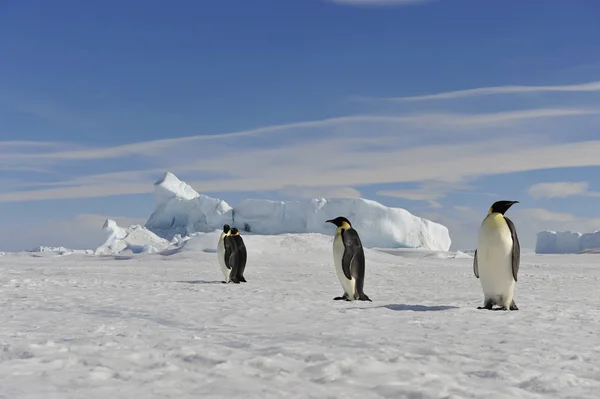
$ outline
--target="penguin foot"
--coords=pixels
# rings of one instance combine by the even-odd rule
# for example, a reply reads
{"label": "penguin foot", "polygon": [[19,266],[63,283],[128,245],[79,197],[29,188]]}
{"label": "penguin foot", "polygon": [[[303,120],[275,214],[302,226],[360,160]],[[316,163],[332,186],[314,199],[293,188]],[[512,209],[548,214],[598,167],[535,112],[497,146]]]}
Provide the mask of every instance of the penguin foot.
{"label": "penguin foot", "polygon": [[372,302],[372,301],[367,295],[363,293],[364,294],[359,295],[358,300],[365,301],[367,301]]}
{"label": "penguin foot", "polygon": [[220,283],[227,284],[227,282],[225,281],[220,281],[222,282]]}
{"label": "penguin foot", "polygon": [[510,309],[511,311],[515,310],[519,310],[519,309],[515,303],[514,300],[511,302]]}
{"label": "penguin foot", "polygon": [[333,300],[341,300],[350,301],[350,300],[346,294],[345,294],[342,296],[334,297]]}
{"label": "penguin foot", "polygon": [[245,278],[243,276],[239,278],[239,281],[242,282],[247,282]]}
{"label": "penguin foot", "polygon": [[484,302],[484,306],[481,306],[476,309],[479,309],[492,310],[493,306],[493,301],[490,299],[489,299]]}

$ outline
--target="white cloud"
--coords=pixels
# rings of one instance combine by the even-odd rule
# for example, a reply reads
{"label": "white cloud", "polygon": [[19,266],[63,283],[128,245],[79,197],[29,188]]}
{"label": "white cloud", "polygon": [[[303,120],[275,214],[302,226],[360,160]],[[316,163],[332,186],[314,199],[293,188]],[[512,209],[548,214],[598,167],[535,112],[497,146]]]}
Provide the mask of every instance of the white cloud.
{"label": "white cloud", "polygon": [[377,195],[387,196],[412,200],[424,200],[428,201],[438,199],[444,197],[445,193],[429,191],[421,189],[406,189],[404,190],[386,190],[378,191]]}
{"label": "white cloud", "polygon": [[333,3],[342,5],[359,6],[382,6],[403,5],[408,5],[429,3],[435,0],[328,0]]}
{"label": "white cloud", "polygon": [[[600,109],[580,108],[544,108],[538,109],[491,113],[473,114],[439,113],[424,113],[408,116],[361,115],[354,116],[340,117],[270,126],[223,134],[209,134],[148,141],[108,147],[75,149],[76,150],[45,152],[16,152],[12,150],[0,153],[4,161],[13,160],[22,162],[40,160],[87,160],[119,158],[133,156],[141,156],[145,157],[158,156],[165,151],[173,149],[178,150],[195,145],[200,146],[207,142],[218,143],[226,143],[231,140],[246,137],[257,137],[262,136],[268,138],[274,134],[283,135],[296,130],[348,128],[354,125],[393,125],[409,128],[413,127],[436,129],[443,128],[447,129],[451,128],[480,127],[502,123],[508,123],[531,119],[555,118],[567,116],[600,115]],[[5,142],[4,146],[16,145],[23,142]],[[31,141],[26,146],[32,146]]]}
{"label": "white cloud", "polygon": [[378,191],[376,194],[388,197],[401,198],[413,201],[426,201],[433,208],[441,208],[442,206],[437,200],[446,197],[451,191],[462,190],[466,190],[470,188],[469,186],[458,183],[427,182],[418,188],[411,189],[385,190]]}
{"label": "white cloud", "polygon": [[538,183],[529,188],[529,193],[532,197],[537,199],[542,198],[564,198],[574,196],[600,196],[600,192],[589,191],[589,183],[585,182],[554,182],[550,183]]}
{"label": "white cloud", "polygon": [[475,210],[471,207],[467,206],[461,206],[457,205],[453,208],[461,212],[467,213],[468,212],[472,212]]}
{"label": "white cloud", "polygon": [[555,223],[567,223],[574,222],[580,220],[580,219],[573,215],[569,213],[559,212],[555,212],[540,208],[530,208],[517,211],[520,215],[539,223],[544,223],[548,222]]}
{"label": "white cloud", "polygon": [[309,187],[304,186],[300,187],[286,187],[280,190],[283,194],[294,197],[301,198],[361,198],[361,192],[351,187],[328,187],[324,186],[318,187]]}
{"label": "white cloud", "polygon": [[[3,250],[10,251],[28,250],[38,246],[61,246],[72,249],[94,249],[100,245],[106,240],[107,236],[101,228],[107,218],[113,219],[121,226],[128,226],[134,224],[144,224],[145,220],[135,218],[107,216],[95,214],[80,214],[69,220],[63,220],[49,219],[35,224],[14,226],[6,225],[0,228],[0,240]],[[19,233],[15,234],[16,229]]]}
{"label": "white cloud", "polygon": [[[436,182],[437,186],[420,187],[419,192],[392,190],[382,194],[428,201],[434,206],[453,188],[439,184],[455,183],[488,175],[561,167],[600,166],[600,140],[567,143],[562,129],[556,127],[566,121],[585,137],[594,122],[600,122],[600,109],[558,107],[488,113],[463,114],[435,112],[398,115],[356,115],[262,127],[224,134],[209,134],[148,141],[105,147],[81,148],[75,144],[63,143],[59,146],[35,146],[30,142],[3,142],[0,146],[0,169],[28,168],[59,173],[55,179],[45,177],[43,182],[24,181],[19,188],[13,184],[0,188],[0,202],[99,197],[153,192],[152,183],[167,169],[180,176],[200,192],[284,190],[294,187],[299,196],[318,193],[336,196],[336,192],[354,196],[361,185],[384,183]],[[69,176],[64,178],[64,170],[69,170]],[[117,164],[121,171],[113,173]]]}
{"label": "white cloud", "polygon": [[52,147],[58,145],[54,142],[30,141],[0,141],[0,149],[4,149],[6,148],[12,150],[16,148],[39,147]]}
{"label": "white cloud", "polygon": [[[227,176],[222,178],[189,181],[200,192],[280,190],[290,185],[308,187],[355,186],[382,183],[433,181],[452,182],[489,175],[562,167],[589,166],[600,166],[600,140],[574,143],[560,143],[541,146],[525,144],[518,139],[506,137],[500,141],[488,141],[459,144],[425,145],[405,149],[386,140],[387,151],[355,148],[351,142],[346,143],[336,140],[319,141],[302,145],[284,145],[275,149],[233,149],[229,152],[190,165],[182,158],[180,169],[187,171],[209,171]],[[152,192],[152,182],[160,176],[158,172],[151,182],[148,178],[136,182],[129,176],[130,182],[120,182],[115,175],[104,180],[86,182],[86,177],[77,179],[78,186],[0,193],[0,202],[69,198],[80,198],[142,193]],[[123,172],[143,176],[146,172]],[[319,162],[308,162],[307,154]],[[164,168],[177,172],[177,168],[168,168]]]}
{"label": "white cloud", "polygon": [[464,90],[460,90],[433,94],[417,96],[385,98],[382,100],[397,101],[415,101],[436,100],[455,99],[471,97],[505,94],[518,94],[527,93],[550,92],[593,92],[600,91],[600,81],[596,81],[581,84],[546,86],[503,86],[487,87]]}

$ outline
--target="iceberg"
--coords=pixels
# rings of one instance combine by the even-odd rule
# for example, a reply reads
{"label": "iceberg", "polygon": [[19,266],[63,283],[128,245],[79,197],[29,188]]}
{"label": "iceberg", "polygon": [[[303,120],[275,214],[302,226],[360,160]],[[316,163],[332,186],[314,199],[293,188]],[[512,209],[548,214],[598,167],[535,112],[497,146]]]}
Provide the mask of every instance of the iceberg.
{"label": "iceberg", "polygon": [[258,199],[245,199],[234,208],[223,200],[200,194],[185,182],[181,181],[172,173],[167,172],[155,184],[155,209],[143,226],[119,227],[113,220],[107,220],[104,227],[109,236],[106,242],[97,249],[95,253],[117,253],[127,248],[133,251],[160,252],[177,247],[185,238],[200,233],[209,233],[221,229],[225,223],[248,233],[260,235],[271,235],[301,233],[317,233],[332,235],[336,227],[324,221],[339,216],[346,216],[360,235],[365,248],[416,248],[448,252],[451,244],[448,227],[414,215],[402,208],[390,208],[372,200],[361,198],[315,198],[305,201],[277,201]]}

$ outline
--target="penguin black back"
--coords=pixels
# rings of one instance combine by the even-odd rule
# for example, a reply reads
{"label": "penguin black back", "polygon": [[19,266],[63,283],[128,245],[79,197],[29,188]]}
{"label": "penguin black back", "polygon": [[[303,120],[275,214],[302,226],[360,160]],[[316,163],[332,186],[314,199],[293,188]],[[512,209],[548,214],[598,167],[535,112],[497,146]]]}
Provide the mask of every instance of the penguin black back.
{"label": "penguin black back", "polygon": [[232,279],[235,283],[240,282],[247,282],[243,274],[244,273],[247,260],[247,251],[243,239],[240,234],[237,228],[233,227],[230,231],[230,235],[229,237],[232,241],[235,249],[234,256],[232,272]]}

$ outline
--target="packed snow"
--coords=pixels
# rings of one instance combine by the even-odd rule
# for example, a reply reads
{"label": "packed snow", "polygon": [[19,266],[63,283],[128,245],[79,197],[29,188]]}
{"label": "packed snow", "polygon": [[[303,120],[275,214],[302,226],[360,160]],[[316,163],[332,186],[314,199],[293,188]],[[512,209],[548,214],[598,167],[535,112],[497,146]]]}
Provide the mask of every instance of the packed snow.
{"label": "packed snow", "polygon": [[363,245],[367,247],[400,248],[405,247],[447,251],[450,247],[451,241],[448,229],[443,225],[415,216],[401,208],[389,208],[373,200],[348,198],[314,199],[305,202],[295,201],[276,201],[252,199],[246,199],[233,208],[222,200],[199,194],[191,187],[168,171],[162,178],[155,183],[155,210],[144,226],[156,235],[169,241],[176,237],[187,237],[199,232],[208,232],[221,229],[226,223],[243,231],[266,235],[289,233],[316,233],[329,234],[336,228],[324,221],[341,215],[347,217],[361,234]]}
{"label": "packed snow", "polygon": [[92,254],[95,252],[91,250],[82,250],[72,249],[61,247],[38,246],[27,251],[27,252],[38,253],[56,253],[61,255],[77,253],[82,254]]}
{"label": "packed snow", "polygon": [[596,331],[600,318],[600,298],[596,294],[600,278],[599,255],[524,255],[514,298],[520,310],[511,312],[477,310],[483,299],[479,282],[472,273],[472,257],[464,253],[409,249],[365,249],[367,262],[365,292],[374,302],[332,301],[342,291],[333,267],[332,235],[315,234],[243,235],[248,251],[247,284],[224,284],[215,251],[219,232],[195,235],[176,248],[159,253],[132,253],[128,256],[74,254],[67,257],[35,257],[30,253],[7,253],[0,261],[0,397],[13,398],[275,398],[596,398],[600,389],[600,337]]}
{"label": "packed snow", "polygon": [[535,252],[539,254],[563,254],[596,251],[600,249],[600,231],[595,231],[591,233],[587,233],[583,234],[578,232],[566,231],[543,231],[538,233],[536,243],[536,247]]}

